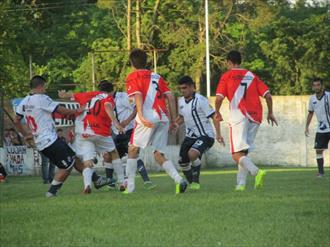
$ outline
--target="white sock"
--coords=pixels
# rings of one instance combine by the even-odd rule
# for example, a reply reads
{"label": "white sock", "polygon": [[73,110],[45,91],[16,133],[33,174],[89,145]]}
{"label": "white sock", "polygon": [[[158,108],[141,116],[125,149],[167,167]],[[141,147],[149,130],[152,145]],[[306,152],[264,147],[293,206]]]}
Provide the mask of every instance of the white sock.
{"label": "white sock", "polygon": [[104,162],[104,166],[109,169],[114,169],[113,164],[109,162]]}
{"label": "white sock", "polygon": [[112,161],[114,170],[117,176],[118,182],[119,184],[123,184],[124,180],[124,168],[123,168],[121,159],[117,159]]}
{"label": "white sock", "polygon": [[198,167],[197,166],[201,165],[201,161],[198,157],[196,160],[192,162],[192,166],[194,167]]}
{"label": "white sock", "polygon": [[183,179],[182,178],[179,174],[171,161],[168,160],[164,162],[162,166],[166,172],[175,182],[176,183],[181,183],[179,182]]}
{"label": "white sock", "polygon": [[90,186],[91,187],[92,182],[92,178],[93,170],[90,168],[86,168],[84,169],[82,175],[83,173],[84,187],[86,190],[87,186]]}
{"label": "white sock", "polygon": [[256,176],[258,172],[258,170],[259,170],[257,166],[255,166],[255,165],[249,157],[245,156],[241,157],[239,161],[239,165],[240,165],[250,172],[251,175]]}
{"label": "white sock", "polygon": [[135,179],[137,168],[137,159],[127,159],[126,172],[127,178],[127,189],[129,193],[133,192],[135,188]]}
{"label": "white sock", "polygon": [[243,167],[242,165],[238,164],[237,182],[237,185],[241,185],[245,186],[246,184],[246,179],[248,174],[248,170]]}

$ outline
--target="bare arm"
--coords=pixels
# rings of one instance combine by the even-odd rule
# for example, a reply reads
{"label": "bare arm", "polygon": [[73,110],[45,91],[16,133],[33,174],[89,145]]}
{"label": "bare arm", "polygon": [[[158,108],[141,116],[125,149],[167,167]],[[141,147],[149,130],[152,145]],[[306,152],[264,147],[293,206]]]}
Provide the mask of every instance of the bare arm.
{"label": "bare arm", "polygon": [[221,134],[221,132],[220,121],[217,121],[215,113],[213,117],[212,117],[214,128],[215,126],[216,136],[216,140],[224,146],[225,146],[225,143],[223,138]]}
{"label": "bare arm", "polygon": [[176,124],[179,126],[183,124],[184,123],[184,119],[183,116],[180,115],[179,114],[175,120]]}
{"label": "bare arm", "polygon": [[154,126],[154,124],[148,120],[144,118],[143,113],[143,109],[142,111],[143,105],[143,99],[141,94],[137,93],[135,94],[134,95],[134,99],[135,101],[137,114],[139,118],[143,125],[149,128],[155,127]]}
{"label": "bare arm", "polygon": [[221,113],[220,115],[220,110],[222,103],[224,99],[224,97],[220,95],[218,95],[216,96],[215,107],[215,120],[218,121],[222,121],[223,119]]}
{"label": "bare arm", "polygon": [[73,115],[81,113],[84,109],[85,108],[73,109],[69,109],[65,107],[61,106],[59,106],[56,110],[56,112],[60,113],[62,115]]}
{"label": "bare arm", "polygon": [[134,109],[127,119],[123,120],[120,124],[121,126],[125,128],[136,116],[137,112],[136,109]]}
{"label": "bare arm", "polygon": [[267,102],[268,113],[267,120],[269,124],[271,123],[273,127],[274,123],[277,127],[278,125],[277,121],[273,113],[273,103],[271,94],[268,92],[265,96],[266,104]]}
{"label": "bare arm", "polygon": [[121,127],[116,117],[115,116],[114,111],[110,103],[106,102],[108,103],[105,103],[104,108],[105,106],[105,110],[107,114],[116,128],[119,130],[117,131],[123,132],[124,130],[122,126]]}
{"label": "bare arm", "polygon": [[308,138],[309,134],[309,126],[313,117],[314,113],[315,112],[309,112],[307,116],[307,118],[305,130],[305,134]]}
{"label": "bare arm", "polygon": [[22,117],[21,117],[17,115],[14,118],[14,125],[15,127],[18,131],[23,137],[25,142],[29,147],[33,146],[33,136],[32,134],[27,132],[21,122]]}

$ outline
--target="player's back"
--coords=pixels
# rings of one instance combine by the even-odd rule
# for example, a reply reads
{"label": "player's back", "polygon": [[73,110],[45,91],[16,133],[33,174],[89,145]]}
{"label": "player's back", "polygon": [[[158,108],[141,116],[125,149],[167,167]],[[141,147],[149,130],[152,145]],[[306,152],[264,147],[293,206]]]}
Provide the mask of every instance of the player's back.
{"label": "player's back", "polygon": [[[119,122],[121,122],[125,120],[131,115],[134,110],[134,106],[132,105],[126,92],[116,92],[113,94],[113,98],[115,103],[115,110],[114,110],[116,117]],[[125,128],[125,130],[129,130],[134,128],[134,121],[133,119]],[[118,130],[113,126],[112,125],[112,130],[115,134],[119,134]]]}
{"label": "player's back", "polygon": [[167,85],[167,84],[161,76],[148,70],[138,70],[129,74],[126,80],[127,92],[130,97],[137,93],[141,94],[143,99],[143,113],[145,117],[151,121],[158,121],[163,120],[167,121],[167,114],[166,103],[165,99],[164,94],[171,93]]}
{"label": "player's back", "polygon": [[57,138],[57,136],[55,128],[55,124],[53,119],[52,114],[56,109],[58,107],[58,103],[56,103],[50,98],[44,94],[33,94],[25,97],[19,105],[17,109],[17,114],[25,117],[27,124],[33,135],[35,139],[36,145],[40,151],[41,150],[52,144]]}

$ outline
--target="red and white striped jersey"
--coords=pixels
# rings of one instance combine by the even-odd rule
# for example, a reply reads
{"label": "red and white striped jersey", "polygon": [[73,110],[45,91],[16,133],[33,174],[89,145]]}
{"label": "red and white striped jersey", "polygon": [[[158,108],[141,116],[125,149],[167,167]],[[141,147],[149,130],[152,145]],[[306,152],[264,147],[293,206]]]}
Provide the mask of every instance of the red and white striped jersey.
{"label": "red and white striped jersey", "polygon": [[264,97],[269,91],[269,87],[254,74],[246,69],[235,68],[228,71],[221,76],[216,92],[216,94],[225,97],[227,97],[230,102],[230,122],[235,123],[239,122],[246,117],[255,122],[260,124],[262,121],[262,106],[260,100],[260,96]]}
{"label": "red and white striped jersey", "polygon": [[[136,94],[141,94],[143,99],[143,113],[144,117],[150,121],[155,122],[164,121],[168,121],[166,103],[165,99],[164,94],[171,93],[164,79],[159,75],[148,70],[136,70],[128,75],[126,82],[127,93],[130,97]],[[136,120],[139,121],[138,115]]]}

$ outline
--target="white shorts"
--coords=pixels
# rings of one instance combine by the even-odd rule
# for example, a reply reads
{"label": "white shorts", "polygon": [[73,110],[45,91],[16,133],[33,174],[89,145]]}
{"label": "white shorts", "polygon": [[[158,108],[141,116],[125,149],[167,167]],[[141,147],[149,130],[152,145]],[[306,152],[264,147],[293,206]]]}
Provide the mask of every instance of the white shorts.
{"label": "white shorts", "polygon": [[106,152],[111,152],[115,149],[115,145],[113,140],[111,136],[108,137],[96,135],[93,136],[83,137],[80,135],[76,135],[75,142],[74,144],[76,153],[77,156],[84,161],[91,160],[97,155],[95,154],[102,154]]}
{"label": "white shorts", "polygon": [[156,150],[164,154],[165,148],[167,146],[168,140],[169,122],[163,122],[165,121],[161,122],[158,122],[154,123],[154,128],[148,128],[141,124],[137,122],[133,130],[130,141],[130,145],[141,148],[145,148],[147,146],[151,146]]}
{"label": "white shorts", "polygon": [[241,122],[235,123],[230,123],[230,145],[231,153],[239,152],[244,150],[253,151],[255,147],[254,146],[254,142],[259,126],[260,125],[254,122],[253,122],[247,118],[244,118]]}

